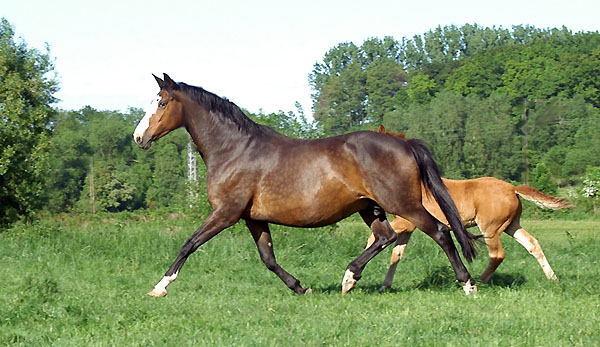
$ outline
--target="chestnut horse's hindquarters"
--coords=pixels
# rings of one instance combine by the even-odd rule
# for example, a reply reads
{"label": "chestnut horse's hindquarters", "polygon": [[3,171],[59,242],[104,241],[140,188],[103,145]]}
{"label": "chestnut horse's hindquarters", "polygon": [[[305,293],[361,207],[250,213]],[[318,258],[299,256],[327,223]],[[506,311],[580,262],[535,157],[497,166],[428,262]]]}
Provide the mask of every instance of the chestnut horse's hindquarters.
{"label": "chestnut horse's hindquarters", "polygon": [[414,139],[406,140],[418,164],[422,182],[427,192],[431,192],[447,219],[455,236],[461,247],[464,257],[470,262],[478,255],[473,241],[481,237],[470,233],[465,229],[458,211],[440,176],[439,170],[429,151],[422,141]]}

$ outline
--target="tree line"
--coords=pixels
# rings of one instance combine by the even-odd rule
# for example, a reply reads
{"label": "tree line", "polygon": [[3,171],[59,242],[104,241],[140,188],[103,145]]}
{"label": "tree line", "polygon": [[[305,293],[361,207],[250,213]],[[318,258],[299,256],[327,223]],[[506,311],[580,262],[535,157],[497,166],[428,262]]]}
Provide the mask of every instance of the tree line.
{"label": "tree line", "polygon": [[[367,39],[359,47],[352,42],[341,43],[330,49],[314,67],[309,79],[313,92],[314,117],[326,134],[339,134],[350,131],[372,129],[382,124],[389,130],[426,140],[446,177],[461,178],[492,176],[516,183],[529,183],[548,193],[555,193],[560,188],[583,209],[597,212],[597,194],[600,180],[600,109],[600,34],[596,32],[572,32],[566,28],[540,29],[529,26],[514,26],[510,29],[489,28],[469,24],[461,26],[440,26],[421,35],[397,40],[391,37]],[[584,190],[588,192],[586,199],[581,199]]]}
{"label": "tree line", "polygon": [[[298,103],[295,111],[271,113],[245,113],[251,118],[289,136],[308,138],[331,136],[351,131],[375,129],[382,123],[390,130],[425,139],[446,177],[463,178],[489,175],[515,182],[527,182],[552,194],[558,187],[567,190],[587,213],[596,214],[600,183],[600,92],[600,35],[596,33],[572,33],[567,28],[542,30],[519,25],[510,30],[467,25],[439,27],[424,34],[398,40],[391,37],[367,39],[360,47],[350,43],[342,43],[330,49],[314,67],[309,79],[312,90],[314,119],[308,119]],[[198,159],[196,181],[187,180],[189,135],[183,130],[176,131],[145,152],[137,148],[130,137],[143,112],[132,107],[126,112],[99,110],[88,107],[77,110],[61,110],[53,107],[58,86],[50,53],[28,48],[25,42],[15,40],[13,27],[3,18],[0,26],[0,225],[43,212],[52,213],[77,212],[84,213],[172,209],[205,215],[211,210],[207,202],[203,163]]]}

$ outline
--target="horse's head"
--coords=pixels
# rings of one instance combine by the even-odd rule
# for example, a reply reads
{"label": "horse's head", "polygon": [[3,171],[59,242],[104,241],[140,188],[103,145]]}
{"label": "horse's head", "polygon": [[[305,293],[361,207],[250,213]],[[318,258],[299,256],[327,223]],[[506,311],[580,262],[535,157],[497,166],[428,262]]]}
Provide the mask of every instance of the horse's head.
{"label": "horse's head", "polygon": [[135,141],[138,146],[144,149],[150,148],[152,142],[157,140],[172,131],[182,126],[183,118],[183,107],[178,84],[171,79],[166,73],[163,80],[153,75],[160,87],[160,91],[147,108],[144,116],[135,129],[133,136]]}

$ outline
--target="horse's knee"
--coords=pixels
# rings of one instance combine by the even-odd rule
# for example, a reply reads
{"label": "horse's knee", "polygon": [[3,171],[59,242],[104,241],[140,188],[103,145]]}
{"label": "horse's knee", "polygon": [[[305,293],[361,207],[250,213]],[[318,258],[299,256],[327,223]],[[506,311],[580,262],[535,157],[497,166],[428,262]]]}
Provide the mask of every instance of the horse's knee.
{"label": "horse's knee", "polygon": [[381,245],[384,249],[386,247],[397,240],[398,236],[386,220],[378,225],[373,227],[374,242],[376,242]]}
{"label": "horse's knee", "polygon": [[505,258],[503,253],[502,255],[501,255],[490,257],[489,261],[490,265],[492,265],[496,266],[500,265],[503,261]]}
{"label": "horse's knee", "polygon": [[387,236],[386,239],[385,244],[386,242],[386,246],[396,241],[398,237],[396,233],[394,232],[393,232]]}

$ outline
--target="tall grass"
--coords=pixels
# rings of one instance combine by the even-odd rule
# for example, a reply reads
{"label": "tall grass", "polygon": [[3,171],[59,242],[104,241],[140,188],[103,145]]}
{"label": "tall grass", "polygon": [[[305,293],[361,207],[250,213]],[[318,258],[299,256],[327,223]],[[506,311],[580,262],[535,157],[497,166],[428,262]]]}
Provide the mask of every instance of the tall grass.
{"label": "tall grass", "polygon": [[[377,292],[388,266],[389,250],[384,251],[368,265],[354,291],[342,298],[340,283],[347,264],[362,251],[368,235],[367,228],[355,220],[340,223],[338,227],[306,230],[280,227],[272,227],[276,257],[281,265],[313,290],[313,295],[297,296],[262,265],[251,237],[241,223],[226,230],[198,249],[188,260],[166,298],[156,299],[145,295],[167,270],[183,243],[201,222],[184,218],[153,220],[134,216],[130,219],[99,218],[82,220],[70,217],[60,220],[47,219],[31,224],[20,224],[0,234],[0,259],[2,266],[0,301],[0,345],[170,345],[374,345],[597,345],[600,341],[600,276],[599,270],[600,221],[524,221],[523,225],[538,238],[560,281],[556,283],[546,279],[534,258],[509,237],[502,237],[507,257],[489,284],[479,284],[480,293],[469,297],[464,296],[442,251],[422,233],[415,233],[399,266],[393,289],[383,295]],[[475,277],[487,266],[487,251],[482,248],[480,257],[468,267]]]}

